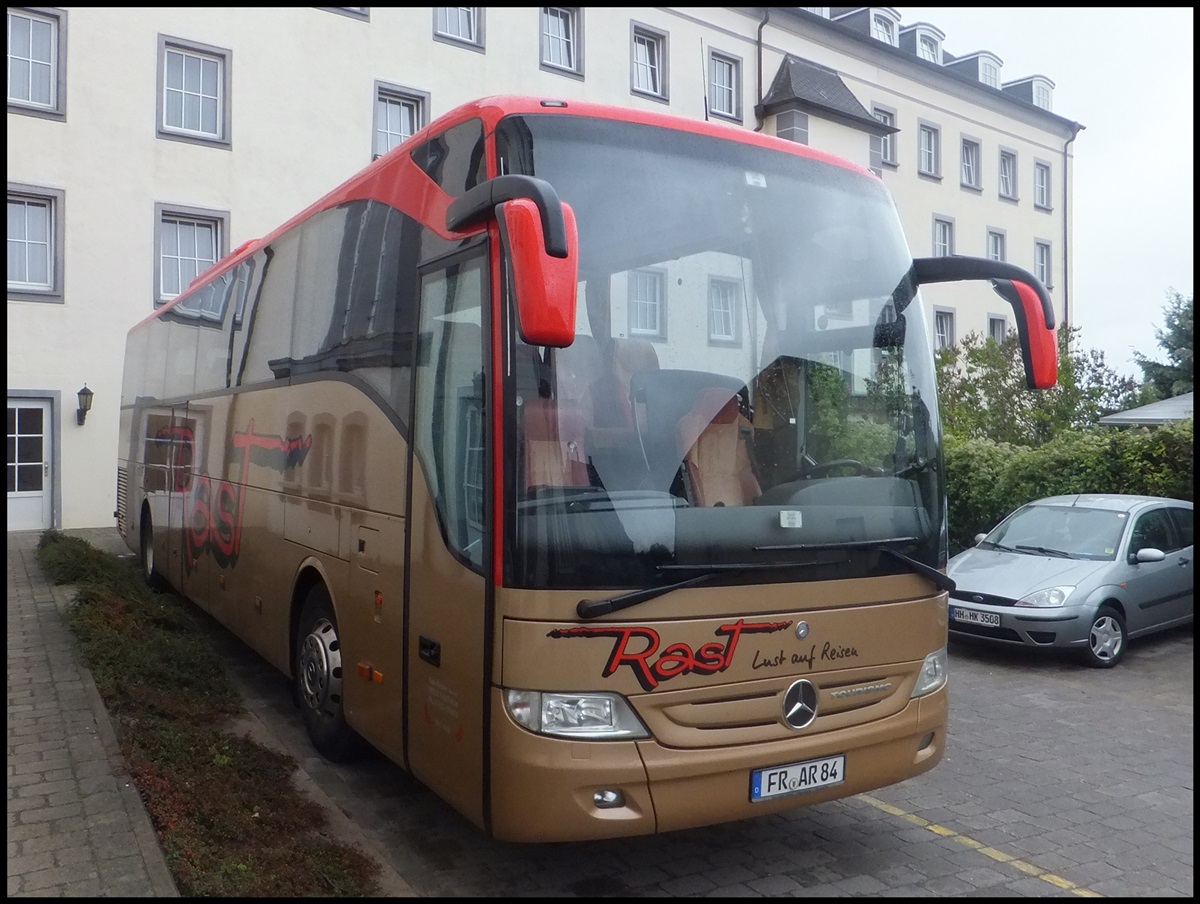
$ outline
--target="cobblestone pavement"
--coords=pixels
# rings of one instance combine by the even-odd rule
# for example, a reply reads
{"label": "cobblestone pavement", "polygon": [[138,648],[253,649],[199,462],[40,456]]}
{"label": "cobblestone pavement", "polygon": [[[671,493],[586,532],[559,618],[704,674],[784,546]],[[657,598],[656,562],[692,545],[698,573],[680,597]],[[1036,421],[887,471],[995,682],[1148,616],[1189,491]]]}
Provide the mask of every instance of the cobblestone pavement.
{"label": "cobblestone pavement", "polygon": [[[947,756],[933,771],[897,786],[782,815],[654,837],[599,842],[525,846],[492,841],[395,766],[374,753],[351,765],[333,766],[315,755],[298,721],[286,680],[225,632],[214,633],[250,708],[249,729],[297,758],[302,784],[338,815],[341,830],[384,864],[386,894],[432,896],[1028,896],[1193,897],[1193,630],[1190,626],[1136,642],[1118,669],[1097,672],[1060,657],[955,645],[951,646],[951,716]],[[9,895],[159,896],[176,894],[140,802],[127,781],[111,727],[90,678],[74,660],[60,613],[64,595],[45,586],[31,554],[36,536],[9,534],[9,680],[8,815]],[[99,546],[116,538],[113,532],[88,539]]]}
{"label": "cobblestone pavement", "polygon": [[[7,832],[8,896],[93,896],[116,897],[178,896],[146,811],[126,769],[110,719],[90,675],[76,657],[62,612],[71,598],[68,590],[47,584],[35,559],[38,532],[8,533],[7,704]],[[114,531],[78,532],[94,545],[119,554]]]}

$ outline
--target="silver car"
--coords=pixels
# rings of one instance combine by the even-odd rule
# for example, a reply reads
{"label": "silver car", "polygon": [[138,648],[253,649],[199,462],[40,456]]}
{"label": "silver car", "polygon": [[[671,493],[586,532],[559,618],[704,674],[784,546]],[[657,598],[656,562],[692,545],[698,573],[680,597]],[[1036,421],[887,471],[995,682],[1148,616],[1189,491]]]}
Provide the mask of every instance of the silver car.
{"label": "silver car", "polygon": [[1076,649],[1093,667],[1112,668],[1123,658],[1129,639],[1193,621],[1193,502],[1158,497],[1127,495],[1073,495],[1045,498],[1018,508],[988,534],[977,535],[975,546],[956,555],[949,562],[947,572],[957,585],[950,595],[949,628],[952,637],[1003,645]]}

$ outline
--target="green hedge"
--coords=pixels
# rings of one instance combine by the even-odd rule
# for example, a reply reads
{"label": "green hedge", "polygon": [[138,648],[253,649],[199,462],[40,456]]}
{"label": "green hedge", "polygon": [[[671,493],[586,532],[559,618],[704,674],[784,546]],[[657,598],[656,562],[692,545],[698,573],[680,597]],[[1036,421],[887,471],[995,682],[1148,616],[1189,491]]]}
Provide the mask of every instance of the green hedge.
{"label": "green hedge", "polygon": [[1036,448],[946,435],[945,454],[949,508],[950,551],[952,555],[973,544],[974,535],[991,527],[1023,503],[1048,496],[1077,493],[1123,493],[1153,495],[1192,500],[1194,483],[1192,420],[1157,428],[1093,428],[1064,436]]}

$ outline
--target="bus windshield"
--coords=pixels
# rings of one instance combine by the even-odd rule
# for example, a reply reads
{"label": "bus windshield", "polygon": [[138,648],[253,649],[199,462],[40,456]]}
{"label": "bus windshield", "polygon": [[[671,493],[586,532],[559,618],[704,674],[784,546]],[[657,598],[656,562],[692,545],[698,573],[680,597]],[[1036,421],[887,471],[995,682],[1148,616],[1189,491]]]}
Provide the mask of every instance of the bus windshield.
{"label": "bus windshield", "polygon": [[576,340],[567,349],[540,348],[523,343],[511,312],[504,404],[509,431],[505,454],[505,581],[516,587],[599,588],[669,586],[705,570],[744,568],[766,580],[820,580],[902,571],[903,558],[867,553],[881,545],[930,567],[944,566],[944,486],[933,360],[926,326],[911,276],[911,259],[893,203],[878,180],[839,164],[705,135],[580,116],[522,115],[502,120],[496,136],[501,171],[546,179],[577,214],[580,256]]}

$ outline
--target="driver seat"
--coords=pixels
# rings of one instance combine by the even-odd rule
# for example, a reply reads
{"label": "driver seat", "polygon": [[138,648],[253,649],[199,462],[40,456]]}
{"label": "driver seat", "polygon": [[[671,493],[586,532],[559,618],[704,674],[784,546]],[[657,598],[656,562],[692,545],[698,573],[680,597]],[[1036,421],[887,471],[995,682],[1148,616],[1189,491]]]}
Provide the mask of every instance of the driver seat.
{"label": "driver seat", "polygon": [[725,388],[708,388],[700,393],[691,409],[680,421],[678,431],[680,447],[686,449],[683,462],[693,504],[699,506],[742,506],[751,504],[761,493],[761,487],[754,473],[749,445],[752,429],[750,422],[740,409],[738,395],[731,395]]}

